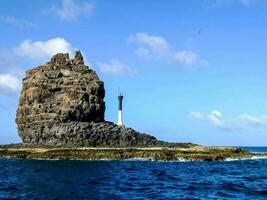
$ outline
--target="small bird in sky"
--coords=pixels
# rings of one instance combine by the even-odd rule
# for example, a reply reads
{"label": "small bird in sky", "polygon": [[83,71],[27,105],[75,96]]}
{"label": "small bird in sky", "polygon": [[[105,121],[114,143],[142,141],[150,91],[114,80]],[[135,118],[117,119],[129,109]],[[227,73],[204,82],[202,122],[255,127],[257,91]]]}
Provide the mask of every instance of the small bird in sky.
{"label": "small bird in sky", "polygon": [[198,35],[199,33],[200,35],[203,30],[201,27],[198,31]]}

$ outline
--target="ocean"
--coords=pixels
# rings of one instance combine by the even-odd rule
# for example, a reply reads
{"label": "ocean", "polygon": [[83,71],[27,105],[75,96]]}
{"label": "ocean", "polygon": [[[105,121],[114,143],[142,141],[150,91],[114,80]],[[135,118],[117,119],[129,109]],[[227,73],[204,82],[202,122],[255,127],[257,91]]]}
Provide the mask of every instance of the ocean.
{"label": "ocean", "polygon": [[[8,159],[0,159],[0,199],[43,199],[47,200],[52,199],[104,199],[108,200],[131,199],[220,199],[267,199],[267,159],[258,159],[254,158],[249,160],[237,160],[214,162],[195,161],[193,162],[172,162],[138,161],[71,161]],[[267,147],[244,147],[245,149],[257,152],[267,152]]]}

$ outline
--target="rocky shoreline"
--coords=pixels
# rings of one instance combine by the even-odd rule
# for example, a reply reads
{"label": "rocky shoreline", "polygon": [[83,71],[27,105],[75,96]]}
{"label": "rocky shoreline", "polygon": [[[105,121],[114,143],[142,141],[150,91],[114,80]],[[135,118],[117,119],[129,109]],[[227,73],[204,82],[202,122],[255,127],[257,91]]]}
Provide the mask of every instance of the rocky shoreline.
{"label": "rocky shoreline", "polygon": [[223,161],[227,159],[237,159],[252,158],[256,156],[263,157],[267,158],[267,154],[258,154],[249,152],[239,148],[217,147],[205,147],[196,145],[190,147],[188,146],[171,148],[167,147],[149,147],[135,148],[131,147],[127,148],[94,147],[59,147],[37,146],[15,145],[7,145],[5,146],[0,146],[0,157],[5,158],[35,159],[62,160],[140,160],[163,161],[182,161],[180,160],[189,161]]}

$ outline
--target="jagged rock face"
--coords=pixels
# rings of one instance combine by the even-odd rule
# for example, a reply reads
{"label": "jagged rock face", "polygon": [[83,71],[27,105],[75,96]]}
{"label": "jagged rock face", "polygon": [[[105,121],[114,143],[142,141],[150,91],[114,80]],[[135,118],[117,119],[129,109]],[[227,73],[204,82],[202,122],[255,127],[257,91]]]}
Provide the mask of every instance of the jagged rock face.
{"label": "jagged rock face", "polygon": [[72,61],[69,58],[68,54],[57,54],[52,58],[50,62],[27,72],[27,76],[23,81],[23,87],[19,102],[19,107],[17,113],[17,124],[34,123],[44,121],[91,121],[104,121],[105,104],[104,99],[105,91],[103,82],[99,80],[95,72],[84,65],[81,57],[80,63],[76,60]]}
{"label": "jagged rock face", "polygon": [[78,121],[83,121],[87,122],[94,121],[104,121],[105,104],[104,99],[105,94],[104,85],[93,70],[84,65],[82,56],[80,52],[77,52],[75,56],[74,60],[70,60],[69,55],[60,53],[56,55],[45,65],[43,65],[28,71],[26,77],[23,81],[23,87],[19,101],[19,106],[17,112],[17,116],[16,121],[18,125],[20,133],[25,134],[31,131],[24,128],[25,124],[33,124],[51,121],[55,122]]}
{"label": "jagged rock face", "polygon": [[76,52],[74,59],[70,59],[68,54],[64,54],[60,53],[51,58],[51,61],[34,69],[27,71],[26,76],[23,80],[23,86],[17,111],[16,120],[18,127],[19,134],[23,142],[29,144],[54,145],[96,146],[154,146],[157,142],[156,138],[145,134],[141,134],[129,128],[120,127],[109,122],[104,122],[105,105],[104,98],[105,94],[104,85],[95,72],[84,65],[83,57],[80,52]]}

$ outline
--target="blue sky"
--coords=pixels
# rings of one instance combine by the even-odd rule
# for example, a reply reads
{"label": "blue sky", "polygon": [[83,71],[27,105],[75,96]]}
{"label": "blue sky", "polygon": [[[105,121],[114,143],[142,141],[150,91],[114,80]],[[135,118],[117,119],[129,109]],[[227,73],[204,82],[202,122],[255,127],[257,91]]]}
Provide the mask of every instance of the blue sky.
{"label": "blue sky", "polygon": [[124,123],[128,126],[153,135],[160,139],[175,142],[191,142],[206,145],[234,145],[267,146],[267,95],[266,91],[267,79],[267,13],[267,2],[263,0],[194,0],[174,1],[155,0],[145,1],[137,0],[133,1],[67,0],[48,1],[10,0],[2,0],[0,10],[0,125],[0,144],[19,142],[15,121],[15,116],[22,80],[26,70],[48,61],[52,55],[58,52],[68,52],[72,54],[77,48],[82,51],[88,65],[95,70],[105,83],[106,95],[106,120],[117,122],[117,93],[119,86],[124,94]]}

